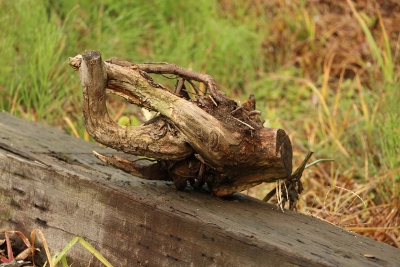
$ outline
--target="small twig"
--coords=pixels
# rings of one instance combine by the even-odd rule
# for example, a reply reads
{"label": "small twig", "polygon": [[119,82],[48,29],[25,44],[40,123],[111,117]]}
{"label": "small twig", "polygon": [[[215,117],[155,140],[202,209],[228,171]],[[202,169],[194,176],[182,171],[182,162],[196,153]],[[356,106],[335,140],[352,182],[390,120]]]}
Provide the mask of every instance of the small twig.
{"label": "small twig", "polygon": [[285,186],[286,195],[286,199],[290,201],[289,198],[289,191],[287,186],[286,183],[283,183],[284,188]]}
{"label": "small twig", "polygon": [[215,105],[215,106],[219,106],[218,105],[214,99],[213,99],[211,95],[208,95],[209,97]]}
{"label": "small twig", "polygon": [[278,180],[275,189],[276,187],[277,193],[277,201],[278,201],[277,205],[282,211],[283,212],[284,212],[282,202],[283,202],[282,193],[281,194],[282,190],[281,183],[283,181],[279,180]]}
{"label": "small twig", "polygon": [[253,127],[250,125],[234,117],[231,117],[234,119],[248,127],[253,130],[255,130],[254,127]]}
{"label": "small twig", "polygon": [[261,115],[261,111],[257,110],[253,110],[248,113],[249,116],[254,115]]}
{"label": "small twig", "polygon": [[264,202],[268,202],[275,194],[277,190],[277,187],[276,187],[272,189],[263,199]]}
{"label": "small twig", "polygon": [[307,161],[309,160],[313,153],[314,152],[308,152],[307,156],[306,157],[301,164],[291,176],[289,180],[299,180],[301,177],[304,170],[306,166]]}
{"label": "small twig", "polygon": [[172,75],[170,76],[163,74],[160,75],[167,79],[172,79],[170,80],[175,79],[179,78],[179,76],[177,75]]}
{"label": "small twig", "polygon": [[[310,157],[312,156],[313,152],[309,152],[306,157],[301,164],[291,176],[290,178],[286,180],[285,185],[287,185],[291,182],[294,181],[298,181],[301,177],[304,170],[306,166],[306,164]],[[267,202],[272,198],[270,197],[274,196],[277,191],[277,188],[273,188],[263,199],[263,201]],[[314,162],[311,164],[309,165],[315,164]]]}
{"label": "small twig", "polygon": [[174,74],[178,75],[186,80],[193,80],[204,83],[209,90],[211,94],[217,102],[221,102],[227,99],[226,95],[217,87],[213,78],[209,75],[189,70],[180,67],[174,64],[159,64],[161,65],[153,64],[140,64],[136,65],[139,69],[148,73],[163,74]]}
{"label": "small twig", "polygon": [[200,157],[202,156],[198,154],[194,154],[194,155],[201,163],[206,165],[207,164],[206,161],[202,158],[204,157]]}
{"label": "small twig", "polygon": [[237,112],[239,110],[243,108],[243,106],[240,106],[238,107],[234,110],[230,113],[233,114]]}
{"label": "small twig", "polygon": [[180,95],[180,93],[184,84],[185,79],[183,78],[179,78],[175,88],[175,92],[174,93],[178,95]]}
{"label": "small twig", "polygon": [[190,80],[187,80],[193,88],[198,96],[199,94],[200,96],[199,92],[202,92],[203,94],[207,94],[206,93],[201,91],[201,90],[196,87],[194,83]]}

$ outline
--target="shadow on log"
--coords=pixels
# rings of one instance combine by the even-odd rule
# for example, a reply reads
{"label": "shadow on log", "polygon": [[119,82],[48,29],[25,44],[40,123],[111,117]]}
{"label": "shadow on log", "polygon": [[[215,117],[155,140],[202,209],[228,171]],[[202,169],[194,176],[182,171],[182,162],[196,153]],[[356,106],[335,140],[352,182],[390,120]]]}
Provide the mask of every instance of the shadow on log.
{"label": "shadow on log", "polygon": [[[292,171],[292,149],[290,141],[284,130],[280,129],[263,128],[263,122],[259,119],[260,111],[256,110],[255,100],[252,95],[243,105],[239,105],[217,88],[213,79],[208,75],[186,70],[171,64],[143,64],[137,65],[114,58],[103,62],[98,51],[85,51],[82,56],[70,58],[69,64],[79,71],[83,92],[83,116],[87,131],[95,140],[109,147],[131,154],[148,157],[158,160],[154,164],[146,166],[118,157],[108,157],[95,152],[97,157],[108,164],[137,176],[147,179],[172,180],[178,190],[184,190],[189,182],[194,188],[201,188],[205,183],[214,195],[223,196],[247,189],[263,182],[271,182],[290,179]],[[136,105],[158,112],[157,116],[143,125],[136,127],[129,127],[118,125],[108,116],[105,93],[113,93]],[[178,81],[175,92],[170,92],[164,86],[154,82],[148,73],[177,75]],[[184,85],[185,80],[191,84],[195,93],[191,99]],[[207,92],[200,93],[192,81],[204,83]]]}

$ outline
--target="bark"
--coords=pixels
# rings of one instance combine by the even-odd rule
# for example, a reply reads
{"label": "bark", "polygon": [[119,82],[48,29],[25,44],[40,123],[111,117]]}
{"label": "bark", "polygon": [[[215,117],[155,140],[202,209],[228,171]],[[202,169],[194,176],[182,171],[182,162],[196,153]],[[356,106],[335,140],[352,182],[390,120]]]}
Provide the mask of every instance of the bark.
{"label": "bark", "polygon": [[[70,58],[70,65],[79,70],[83,91],[83,115],[86,128],[89,134],[102,144],[127,153],[158,159],[157,166],[152,166],[150,171],[143,171],[139,165],[119,158],[108,158],[96,155],[109,164],[134,174],[143,173],[142,178],[154,179],[158,174],[161,180],[172,179],[178,189],[185,189],[188,180],[195,188],[206,182],[214,195],[228,195],[264,182],[271,182],[281,179],[288,179],[292,171],[292,149],[290,141],[284,130],[280,129],[264,128],[258,116],[260,112],[256,110],[254,97],[250,96],[249,100],[240,106],[219,90],[211,76],[183,69],[173,64],[143,64],[137,65],[113,58],[103,63],[100,53],[96,51],[85,51],[82,56]],[[131,103],[159,112],[158,117],[142,126],[136,127],[126,127],[118,125],[109,118],[105,101],[105,93],[115,93]],[[172,93],[163,86],[154,82],[148,73],[177,75],[180,79],[179,92],[184,85],[182,81],[197,81],[205,84],[209,94],[199,95],[190,100],[184,94]]]}
{"label": "bark", "polygon": [[[128,153],[169,160],[176,160],[183,159],[194,152],[185,142],[184,137],[178,131],[174,135],[166,129],[165,123],[162,121],[157,122],[152,125],[135,127],[129,127],[118,125],[109,117],[106,106],[105,90],[107,86],[108,81],[116,71],[113,66],[109,67],[102,61],[100,53],[95,51],[84,53],[82,63],[79,70],[82,87],[83,97],[82,107],[85,126],[88,133],[97,141],[109,147]],[[145,87],[145,81],[137,79],[136,87],[140,88]],[[114,66],[118,69],[122,67]],[[108,77],[108,71],[111,77]]]}

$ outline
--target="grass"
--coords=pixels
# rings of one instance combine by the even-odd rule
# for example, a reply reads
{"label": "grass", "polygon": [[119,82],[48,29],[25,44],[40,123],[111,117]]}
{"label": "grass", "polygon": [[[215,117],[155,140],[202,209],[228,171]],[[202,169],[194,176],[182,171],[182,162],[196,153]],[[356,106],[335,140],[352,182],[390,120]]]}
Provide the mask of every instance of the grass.
{"label": "grass", "polygon": [[[78,242],[87,251],[99,260],[104,266],[109,267],[113,266],[108,260],[89,243],[81,237],[77,236],[72,239],[59,253],[57,253],[52,257],[46,240],[41,230],[40,229],[31,230],[30,241],[22,232],[16,231],[9,231],[1,230],[0,232],[5,234],[6,250],[1,252],[0,258],[0,262],[11,265],[16,262],[25,266],[27,264],[35,262],[35,254],[42,254],[42,259],[48,258],[43,265],[53,267],[60,263],[64,267],[70,266],[67,261],[67,252]],[[15,250],[21,249],[21,244],[16,245],[16,242],[11,241],[10,236],[15,235],[19,237],[25,245],[26,248],[20,253],[14,257]],[[34,243],[38,236],[41,242],[39,243]],[[36,266],[37,262],[32,266]],[[7,254],[7,258],[4,254]]]}
{"label": "grass", "polygon": [[82,246],[102,263],[107,267],[112,267],[113,265],[112,264],[108,262],[108,260],[91,245],[85,240],[81,237],[77,236],[78,237],[75,237],[66,245],[62,251],[58,253],[50,259],[50,255],[48,253],[47,255],[49,259],[49,263],[50,267],[56,266],[59,262],[61,262],[63,267],[65,267],[70,266],[67,261],[66,254],[78,241]]}
{"label": "grass", "polygon": [[[398,108],[399,92],[399,30],[394,26],[400,23],[398,12],[386,12],[400,9],[394,0],[384,6],[368,5],[361,1],[328,1],[318,4],[300,0],[284,1],[255,1],[247,3],[238,0],[200,1],[77,1],[31,1],[0,1],[0,25],[2,29],[0,44],[0,56],[2,63],[0,70],[0,109],[31,120],[44,121],[62,128],[74,135],[86,139],[80,112],[80,86],[76,74],[66,66],[67,58],[88,49],[100,50],[105,58],[113,56],[134,62],[165,61],[212,75],[222,90],[237,101],[244,101],[250,93],[255,93],[258,108],[262,113],[267,127],[281,127],[289,133],[294,147],[295,167],[305,155],[310,150],[315,152],[314,159],[333,158],[335,163],[321,163],[305,171],[305,192],[302,197],[299,210],[400,248],[400,166],[400,113]],[[110,103],[110,115],[126,124],[131,115],[130,108],[114,99]],[[264,185],[247,191],[252,195],[262,199],[272,185]],[[174,82],[162,79],[163,84],[172,87]]]}

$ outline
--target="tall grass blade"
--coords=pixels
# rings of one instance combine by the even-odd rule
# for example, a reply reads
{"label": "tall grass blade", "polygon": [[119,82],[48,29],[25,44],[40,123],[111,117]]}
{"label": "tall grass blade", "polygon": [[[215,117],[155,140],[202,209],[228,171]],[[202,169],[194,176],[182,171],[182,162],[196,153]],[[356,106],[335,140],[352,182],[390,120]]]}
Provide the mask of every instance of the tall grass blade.
{"label": "tall grass blade", "polygon": [[97,250],[86,241],[82,238],[79,238],[79,241],[84,248],[91,253],[98,259],[106,266],[109,267],[113,267],[113,265],[106,260]]}
{"label": "tall grass blade", "polygon": [[379,11],[378,12],[381,27],[384,34],[386,52],[383,57],[379,48],[371,32],[368,27],[367,23],[363,20],[362,16],[358,13],[353,4],[351,0],[346,0],[363,31],[366,36],[372,54],[377,61],[382,71],[384,77],[386,82],[393,83],[393,66],[391,54],[390,49],[390,45]]}

